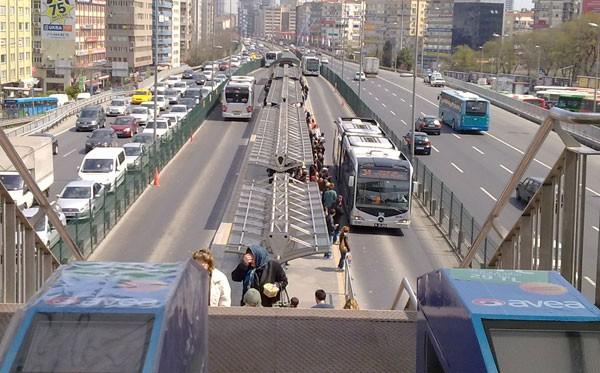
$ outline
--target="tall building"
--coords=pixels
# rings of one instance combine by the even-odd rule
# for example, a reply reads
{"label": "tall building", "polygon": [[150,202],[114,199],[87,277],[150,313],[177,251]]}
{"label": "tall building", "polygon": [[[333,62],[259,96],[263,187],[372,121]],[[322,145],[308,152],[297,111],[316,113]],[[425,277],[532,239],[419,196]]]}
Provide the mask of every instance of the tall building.
{"label": "tall building", "polygon": [[200,23],[200,36],[199,40],[201,45],[214,45],[215,28],[216,8],[216,0],[202,0],[202,5]]}
{"label": "tall building", "polygon": [[193,26],[192,21],[192,0],[180,0],[180,56],[181,62],[185,61],[191,50],[192,44],[192,30]]}
{"label": "tall building", "polygon": [[129,73],[134,73],[146,69],[153,64],[152,45],[152,18],[153,14],[152,7],[152,0],[136,0],[131,3],[123,1],[112,0],[108,0],[107,5],[106,30],[106,54],[108,62],[128,62]]}
{"label": "tall building", "polygon": [[[50,90],[63,91],[71,85],[77,85],[82,90],[88,91],[103,86],[110,78],[110,68],[107,64],[106,42],[106,0],[81,0],[76,3],[72,2],[65,3],[65,11],[58,15],[53,10],[46,1],[34,0],[33,24],[35,41],[35,54],[34,58],[36,62],[34,76],[39,79],[44,90]],[[130,44],[129,39],[127,45],[122,52],[127,52]],[[130,27],[128,22],[124,23],[125,27]]]}
{"label": "tall building", "polygon": [[31,0],[0,0],[0,86],[17,86],[31,80],[32,72],[32,47]]}
{"label": "tall building", "polygon": [[386,32],[387,28],[386,23],[387,18],[386,13],[386,5],[388,4],[388,0],[372,0],[366,1],[364,21],[364,33],[363,38],[364,52],[370,56],[382,57],[384,49]]}
{"label": "tall building", "polygon": [[581,4],[580,0],[534,0],[534,29],[546,28],[551,27],[555,27],[563,23],[577,18],[580,14]]}
{"label": "tall building", "polygon": [[452,49],[462,45],[467,45],[472,49],[476,50],[488,41],[494,38],[493,34],[502,35],[503,33],[504,1],[493,2],[493,0],[480,1],[466,0],[455,0],[453,14],[452,45]]}
{"label": "tall building", "polygon": [[453,22],[454,0],[430,0],[427,10],[425,34],[423,49],[423,62],[424,66],[433,67],[442,57],[451,55],[452,49],[452,34]]}
{"label": "tall building", "polygon": [[257,29],[256,24],[259,7],[259,4],[257,0],[240,0],[238,7],[238,25],[239,31],[242,37],[249,37],[255,34],[255,32]]}
{"label": "tall building", "polygon": [[[180,63],[180,0],[159,0],[158,5],[159,17],[154,18],[158,18],[157,33],[157,44],[158,64],[163,66],[178,67]],[[155,47],[154,39],[153,41],[153,47]]]}
{"label": "tall building", "polygon": [[509,11],[505,13],[504,20],[504,35],[512,35],[525,32],[531,31],[533,28],[534,18],[534,14],[532,10],[527,9],[523,9],[519,11]]}
{"label": "tall building", "polygon": [[505,0],[505,4],[504,9],[505,12],[513,11],[514,5],[514,0]]}

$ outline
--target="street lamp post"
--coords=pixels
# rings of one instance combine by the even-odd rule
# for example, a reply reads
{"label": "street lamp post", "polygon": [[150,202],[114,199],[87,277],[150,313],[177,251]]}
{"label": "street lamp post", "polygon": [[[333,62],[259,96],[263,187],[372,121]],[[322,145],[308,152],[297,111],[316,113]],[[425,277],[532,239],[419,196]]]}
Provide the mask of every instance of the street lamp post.
{"label": "street lamp post", "polygon": [[[600,54],[600,35],[597,39],[596,53],[595,70],[595,74],[594,95],[593,110],[594,114],[596,111],[597,101],[596,103],[597,98],[598,82],[599,74],[600,60],[599,62]],[[597,24],[591,22],[587,24],[595,28],[599,28],[600,26]]]}
{"label": "street lamp post", "polygon": [[[361,3],[361,9],[360,30],[361,30],[360,35],[360,47],[359,45],[360,57],[359,63],[360,69],[359,67],[358,94],[359,101],[360,103],[361,95],[361,85],[363,73],[363,49],[364,27],[364,3],[365,2]],[[363,113],[359,113],[360,116]]]}
{"label": "street lamp post", "polygon": [[[438,38],[436,41],[436,59],[435,70],[440,70],[439,67],[440,47],[440,41]],[[438,7],[433,8],[437,11],[439,11],[442,9]],[[418,8],[417,10],[417,15],[418,13]],[[438,15],[441,16],[441,14]]]}
{"label": "street lamp post", "polygon": [[484,55],[483,46],[480,46],[479,48],[481,52],[480,61],[480,71],[483,75],[483,63]]}
{"label": "street lamp post", "polygon": [[347,26],[346,25],[346,19],[344,16],[342,19],[342,49],[341,76],[342,82],[344,79],[344,71],[345,53],[345,48],[346,30]]}
{"label": "street lamp post", "polygon": [[536,83],[539,78],[541,65],[541,49],[539,45],[535,45],[535,49],[536,48],[538,52],[537,61],[536,79]]}
{"label": "street lamp post", "polygon": [[158,73],[158,23],[160,20],[158,9],[158,0],[153,0],[154,14],[154,26],[153,30],[154,34],[154,42],[155,46],[154,51],[154,84],[153,97],[154,101],[153,114],[153,121],[154,119],[153,128],[153,141],[155,152],[156,150],[156,142],[157,132],[156,119],[157,95]]}

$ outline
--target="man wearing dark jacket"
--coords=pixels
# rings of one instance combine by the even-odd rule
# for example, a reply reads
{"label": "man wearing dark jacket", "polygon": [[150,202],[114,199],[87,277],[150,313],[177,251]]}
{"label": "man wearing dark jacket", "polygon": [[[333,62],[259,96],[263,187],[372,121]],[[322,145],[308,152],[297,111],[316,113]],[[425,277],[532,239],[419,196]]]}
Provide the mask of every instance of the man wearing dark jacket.
{"label": "man wearing dark jacket", "polygon": [[[263,307],[272,307],[274,303],[280,300],[280,295],[287,285],[287,277],[283,268],[279,262],[270,259],[268,251],[263,246],[255,245],[247,249],[239,264],[232,273],[232,280],[238,282],[243,282],[243,288],[242,299],[247,290],[251,288],[258,290],[261,296],[261,303]],[[266,284],[274,284],[278,289],[277,294],[272,297],[266,296],[264,288]],[[242,300],[241,305],[244,305]]]}

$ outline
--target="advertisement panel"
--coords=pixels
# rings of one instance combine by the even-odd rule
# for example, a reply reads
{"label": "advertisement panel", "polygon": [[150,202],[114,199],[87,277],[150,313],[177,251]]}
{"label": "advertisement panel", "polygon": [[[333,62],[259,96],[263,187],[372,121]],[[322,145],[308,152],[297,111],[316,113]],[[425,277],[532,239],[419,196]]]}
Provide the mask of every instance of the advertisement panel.
{"label": "advertisement panel", "polygon": [[47,0],[41,2],[41,12],[42,39],[65,40],[74,40],[75,34],[75,5],[73,0]]}
{"label": "advertisement panel", "polygon": [[600,0],[583,0],[582,4],[582,8],[583,14],[586,14],[591,12],[594,13],[600,13]]}

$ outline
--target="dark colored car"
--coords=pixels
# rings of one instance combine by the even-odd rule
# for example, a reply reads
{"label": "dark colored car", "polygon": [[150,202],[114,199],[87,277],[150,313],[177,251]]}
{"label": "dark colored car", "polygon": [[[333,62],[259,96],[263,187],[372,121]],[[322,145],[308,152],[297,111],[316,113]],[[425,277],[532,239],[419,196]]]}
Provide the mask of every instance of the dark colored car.
{"label": "dark colored car", "polygon": [[[430,155],[431,151],[431,142],[426,133],[422,132],[415,132],[415,142],[414,153],[424,155]],[[404,142],[408,149],[410,149],[412,141],[411,130],[403,138]]]}
{"label": "dark colored car", "polygon": [[202,97],[202,95],[201,88],[197,88],[193,87],[195,88],[188,88],[184,94],[183,93],[183,98],[194,98],[201,99]]}
{"label": "dark colored car", "polygon": [[137,134],[139,130],[139,126],[138,122],[136,118],[131,116],[118,116],[115,120],[111,127],[115,132],[118,137],[133,137],[133,135]]}
{"label": "dark colored car", "polygon": [[86,130],[91,131],[95,129],[103,128],[105,125],[105,121],[106,119],[104,110],[102,106],[96,105],[91,105],[85,107],[82,109],[76,122],[76,131]]}
{"label": "dark colored car", "polygon": [[198,99],[196,98],[181,98],[178,100],[178,104],[184,105],[189,109],[191,110],[192,109],[198,104]]}
{"label": "dark colored car", "polygon": [[154,135],[150,133],[140,133],[136,135],[135,135],[132,142],[136,143],[151,144],[154,142]]}
{"label": "dark colored car", "polygon": [[219,64],[219,71],[226,71],[229,67],[229,63],[225,61],[224,61],[220,63]]}
{"label": "dark colored car", "polygon": [[195,75],[194,73],[193,79],[197,85],[203,85],[206,81],[205,75],[196,73]]}
{"label": "dark colored car", "polygon": [[29,135],[32,136],[43,137],[47,137],[51,139],[52,145],[53,154],[56,155],[58,154],[58,138],[54,135],[48,132],[38,132],[40,133],[36,133]]}
{"label": "dark colored car", "polygon": [[194,71],[190,69],[185,71],[184,71],[182,75],[182,79],[193,79]]}
{"label": "dark colored car", "polygon": [[424,132],[428,134],[440,135],[441,129],[441,123],[439,119],[435,116],[429,115],[425,115],[421,114],[418,118],[415,123],[415,127],[417,131]]}
{"label": "dark colored car", "polygon": [[109,129],[101,128],[93,131],[91,135],[89,135],[87,140],[85,144],[85,151],[88,152],[97,147],[113,147],[118,146],[116,139],[116,135],[114,129]]}
{"label": "dark colored car", "polygon": [[531,199],[543,183],[545,179],[537,177],[527,177],[518,184],[516,188],[516,196],[517,200],[523,201],[524,203],[528,204]]}

